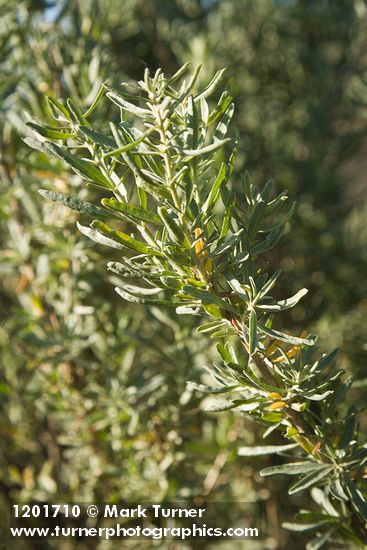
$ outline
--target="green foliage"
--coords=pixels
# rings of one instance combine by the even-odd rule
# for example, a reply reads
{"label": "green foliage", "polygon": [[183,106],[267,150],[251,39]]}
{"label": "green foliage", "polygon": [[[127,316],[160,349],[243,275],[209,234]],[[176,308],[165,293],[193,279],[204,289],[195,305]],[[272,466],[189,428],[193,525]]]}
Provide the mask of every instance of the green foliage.
{"label": "green foliage", "polygon": [[[35,117],[47,120],[47,135],[57,119],[69,113],[53,95],[72,95],[85,113],[95,102],[99,85],[115,67],[111,52],[107,58],[102,34],[90,33],[87,18],[70,5],[61,26],[43,19],[42,14],[27,1],[1,6],[1,66],[3,76],[0,87],[2,110],[0,121],[0,289],[1,319],[0,340],[1,384],[0,429],[1,433],[0,486],[3,529],[10,499],[75,501],[80,500],[114,501],[123,497],[131,500],[189,498],[198,494],[232,499],[239,478],[236,466],[228,459],[224,468],[233,474],[231,487],[206,481],[207,474],[219,455],[228,451],[227,431],[234,430],[248,441],[241,424],[235,426],[232,418],[209,418],[199,411],[199,398],[185,388],[186,376],[191,377],[210,350],[199,339],[191,336],[193,323],[188,317],[179,325],[173,317],[153,308],[146,313],[125,307],[117,309],[113,299],[112,275],[102,267],[107,260],[102,247],[92,247],[90,242],[75,235],[75,213],[63,206],[70,206],[81,214],[79,222],[87,224],[89,215],[121,219],[121,215],[94,204],[100,188],[80,189],[82,173],[90,165],[77,163],[77,174],[57,157],[30,150],[20,137],[27,131],[22,114],[25,108]],[[37,194],[40,180],[43,187],[51,187],[57,191],[43,190],[47,197],[62,202],[55,207]],[[107,114],[99,103],[97,128],[101,129]],[[108,259],[117,260],[111,248]],[[49,95],[47,105],[43,100],[44,91]],[[136,216],[141,210],[127,211]]]}
{"label": "green foliage", "polygon": [[[94,217],[89,227],[79,225],[79,229],[94,241],[120,249],[119,262],[109,266],[122,277],[115,291],[126,300],[153,306],[175,306],[177,313],[209,314],[214,320],[198,329],[220,340],[217,347],[221,359],[210,370],[217,387],[203,389],[207,394],[228,393],[227,399],[214,401],[207,410],[216,411],[233,409],[250,416],[268,427],[265,436],[275,429],[297,444],[297,454],[291,463],[262,470],[263,475],[282,473],[302,476],[288,489],[291,494],[313,487],[321,487],[324,500],[332,513],[313,523],[305,521],[304,530],[316,530],[316,537],[310,547],[318,547],[328,541],[342,539],[363,545],[365,541],[366,503],[361,479],[367,454],[360,438],[355,407],[344,413],[343,400],[349,384],[343,380],[343,372],[330,370],[336,352],[314,359],[315,336],[305,334],[295,336],[273,328],[275,314],[295,306],[306,293],[304,288],[288,299],[277,299],[274,290],[280,271],[271,274],[265,255],[276,245],[294,209],[284,192],[275,196],[271,180],[261,190],[245,175],[241,191],[235,192],[230,183],[237,146],[228,151],[227,128],[234,112],[233,103],[221,100],[212,108],[208,102],[223,80],[224,71],[218,71],[203,91],[195,91],[200,67],[186,80],[182,80],[187,70],[186,65],[168,80],[159,68],[152,76],[147,69],[143,79],[126,94],[124,84],[119,91],[104,84],[96,96],[111,102],[117,106],[117,113],[111,117],[110,127],[103,128],[103,139],[93,128],[92,114],[98,111],[95,101],[83,117],[77,114],[82,110],[68,102],[62,109],[67,130],[60,136],[58,126],[43,129],[39,123],[30,125],[37,139],[36,148],[64,160],[76,173],[88,181],[99,184],[105,195],[95,211],[78,201],[78,208]],[[107,224],[105,215],[112,211],[121,215],[121,223],[115,217]],[[236,335],[242,346],[237,351],[232,344],[229,335]],[[278,452],[292,450],[294,445],[279,446]],[[50,199],[65,202],[65,197],[51,194]],[[119,230],[127,221],[130,234]],[[301,521],[312,516],[300,514]],[[144,287],[128,283],[132,279]]]}
{"label": "green foliage", "polygon": [[[238,332],[222,318],[209,319],[196,336],[193,331],[201,316],[182,315],[176,319],[174,309],[198,314],[200,306],[146,307],[113,300],[113,285],[123,284],[152,290],[121,263],[121,245],[98,234],[114,248],[96,246],[75,233],[73,211],[47,203],[34,191],[40,187],[65,196],[64,201],[78,209],[87,203],[91,216],[130,236],[136,218],[149,212],[136,201],[108,198],[121,212],[101,208],[100,198],[110,194],[90,181],[83,190],[81,177],[59,159],[31,151],[21,140],[26,133],[24,109],[48,140],[60,136],[56,145],[67,145],[68,119],[80,120],[80,130],[95,143],[116,149],[107,121],[119,122],[115,103],[101,99],[108,88],[100,86],[108,78],[112,94],[125,81],[123,100],[134,103],[130,79],[141,78],[142,67],[160,68],[172,75],[184,62],[204,63],[193,90],[199,94],[218,68],[227,65],[230,94],[220,86],[209,101],[208,121],[214,126],[235,96],[236,108],[232,119],[241,143],[230,181],[237,197],[242,197],[242,167],[249,169],[254,181],[263,182],[275,174],[279,191],[288,188],[299,204],[290,226],[269,234],[254,248],[265,271],[271,265],[284,271],[272,290],[274,303],[259,303],[256,309],[281,310],[280,302],[306,285],[310,290],[308,297],[275,318],[275,329],[305,337],[300,331],[306,326],[319,335],[320,353],[340,346],[339,364],[357,379],[349,393],[350,379],[338,388],[335,398],[348,420],[339,445],[352,447],[357,416],[347,405],[365,402],[366,312],[365,147],[365,72],[366,10],[362,1],[321,2],[257,0],[198,0],[128,1],[100,0],[47,2],[10,0],[0,7],[1,114],[0,119],[0,217],[1,391],[0,426],[1,436],[0,489],[5,505],[10,496],[47,499],[110,498],[124,490],[133,497],[166,498],[198,493],[217,500],[242,501],[244,494],[264,502],[271,546],[287,549],[305,545],[311,531],[301,531],[306,523],[321,535],[312,546],[346,547],[346,541],[325,525],[335,513],[313,487],[311,503],[307,491],[285,499],[288,476],[258,477],[253,472],[286,462],[270,454],[234,460],[235,447],[261,446],[262,423],[253,423],[251,415],[233,417],[231,400],[212,404],[211,392],[221,398],[230,386],[213,385],[207,370],[199,374],[196,365],[212,363],[215,339],[228,362],[235,361],[224,345],[229,339],[240,364],[244,364]],[[224,211],[221,196],[228,179],[219,148],[215,173],[210,168],[211,188],[203,208],[216,204],[217,215]],[[104,405],[111,393],[107,378],[120,380],[121,359],[131,343],[138,342],[129,375],[117,384],[123,398],[107,410]],[[157,376],[168,372],[160,386],[139,403],[123,392]],[[96,428],[88,408],[93,400],[93,410],[126,412],[118,420]],[[279,528],[282,516],[289,519],[297,509],[302,509],[291,533]],[[162,293],[171,305],[174,287],[180,289],[180,275],[166,274],[171,290]],[[275,423],[268,425],[269,448],[283,444]],[[218,415],[197,411],[199,397],[206,391],[201,407],[230,409]],[[347,497],[349,493],[336,482],[331,491]],[[352,457],[355,465],[364,460],[364,447]],[[87,228],[89,213],[80,212],[79,223]],[[138,411],[139,423],[126,421],[132,410]],[[324,400],[310,404],[310,411],[317,414]],[[280,409],[266,413],[268,421],[279,418]],[[201,380],[184,391],[184,379]],[[363,477],[356,477],[352,482],[363,492]],[[228,207],[226,220],[219,229],[225,232],[232,211]],[[334,372],[326,365],[334,357],[325,355],[325,374]],[[154,229],[164,222],[153,207],[156,223]],[[136,142],[146,130],[135,126]],[[134,298],[158,300],[153,294]],[[68,426],[72,426],[73,441],[69,440]],[[359,417],[363,434],[366,421]],[[229,507],[233,519],[237,506]],[[288,425],[286,435],[295,433]]]}

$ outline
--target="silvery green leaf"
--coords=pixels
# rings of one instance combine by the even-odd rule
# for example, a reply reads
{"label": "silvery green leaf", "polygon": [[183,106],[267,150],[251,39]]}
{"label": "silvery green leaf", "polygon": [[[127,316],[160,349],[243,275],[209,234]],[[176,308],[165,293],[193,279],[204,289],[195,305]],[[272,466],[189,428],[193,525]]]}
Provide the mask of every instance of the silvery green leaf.
{"label": "silvery green leaf", "polygon": [[318,462],[305,461],[301,462],[292,462],[290,463],[266,468],[260,471],[260,476],[266,476],[278,474],[289,475],[297,475],[317,471],[325,468],[325,465]]}
{"label": "silvery green leaf", "polygon": [[309,392],[302,391],[300,394],[307,399],[314,401],[321,401],[323,400],[330,395],[334,394],[333,390],[329,390],[321,394]]}
{"label": "silvery green leaf", "polygon": [[84,201],[75,197],[43,189],[39,189],[38,191],[40,195],[49,200],[54,202],[59,203],[75,211],[87,214],[94,217],[102,217],[106,218],[110,217],[106,210],[97,206],[92,203]]}
{"label": "silvery green leaf", "polygon": [[366,443],[356,450],[345,459],[348,464],[357,463],[360,465],[362,465],[366,462],[367,458],[367,443]]}
{"label": "silvery green leaf", "polygon": [[281,452],[287,451],[299,446],[296,442],[291,444],[279,445],[257,446],[244,447],[240,447],[237,454],[240,456],[260,456],[265,455],[283,453]]}
{"label": "silvery green leaf", "polygon": [[148,130],[137,139],[134,141],[129,142],[121,146],[114,150],[104,154],[104,158],[115,157],[122,155],[122,153],[125,153],[133,150],[134,149],[148,137],[154,130],[154,128],[151,128]]}
{"label": "silvery green leaf", "polygon": [[53,155],[69,164],[73,170],[83,177],[88,179],[104,187],[111,189],[113,186],[96,165],[92,162],[88,160],[82,159],[76,155],[71,153],[64,147],[59,146],[51,142],[45,142],[45,146]]}
{"label": "silvery green leaf", "polygon": [[313,336],[306,339],[297,337],[283,333],[277,330],[271,329],[260,323],[258,323],[259,330],[266,335],[271,337],[285,342],[289,344],[298,345],[306,345],[311,346],[315,345],[316,337]]}
{"label": "silvery green leaf", "polygon": [[308,289],[303,288],[299,291],[293,296],[287,299],[279,301],[275,304],[257,304],[257,308],[268,312],[283,311],[291,308],[295,306],[302,298],[304,296],[308,293]]}
{"label": "silvery green leaf", "polygon": [[179,244],[182,244],[186,242],[186,237],[180,224],[174,219],[173,212],[169,213],[166,207],[163,206],[158,208],[158,213],[160,218],[165,226],[171,241],[176,242]]}
{"label": "silvery green leaf", "polygon": [[145,298],[136,296],[126,292],[123,288],[115,287],[115,290],[121,297],[127,301],[134,303],[149,305],[161,306],[166,307],[176,307],[177,303],[170,300],[158,299]]}
{"label": "silvery green leaf", "polygon": [[236,233],[222,242],[228,231],[232,208],[233,210],[234,202],[226,208],[225,216],[224,217],[220,235],[220,240],[221,244],[213,251],[214,256],[219,256],[227,252],[231,249],[238,243],[240,239],[243,234],[244,230],[243,228],[239,229]]}
{"label": "silvery green leaf", "polygon": [[200,144],[204,143],[207,133],[207,131],[209,123],[209,107],[207,102],[203,96],[200,100],[200,107],[202,123],[201,127],[201,131]]}
{"label": "silvery green leaf", "polygon": [[97,243],[102,245],[121,250],[122,250],[127,248],[114,240],[103,235],[95,229],[85,226],[84,226],[77,222],[77,227],[81,233]]}
{"label": "silvery green leaf", "polygon": [[147,175],[142,173],[136,172],[136,183],[138,187],[142,189],[155,198],[158,202],[166,202],[170,195],[168,189],[162,186],[163,185],[158,185],[154,182],[152,183],[151,179],[147,177]]}
{"label": "silvery green leaf", "polygon": [[68,98],[66,102],[70,113],[71,113],[72,117],[77,124],[80,125],[89,125],[89,122],[85,119],[81,110],[77,104],[70,98]]}
{"label": "silvery green leaf", "polygon": [[190,390],[194,390],[198,391],[202,393],[214,394],[218,394],[227,393],[232,391],[239,387],[239,385],[225,386],[216,387],[208,386],[202,384],[198,384],[194,382],[188,381],[187,384]]}
{"label": "silvery green leaf", "polygon": [[196,149],[182,149],[182,153],[187,156],[192,157],[196,157],[210,153],[214,151],[223,146],[230,141],[231,141],[230,138],[228,138],[214,142],[209,145]]}
{"label": "silvery green leaf", "polygon": [[161,221],[159,217],[155,213],[144,208],[129,204],[119,201],[114,198],[108,199],[105,198],[101,201],[103,205],[110,209],[121,213],[141,221],[152,223],[156,225],[161,225]]}
{"label": "silvery green leaf", "polygon": [[189,96],[187,103],[187,113],[186,117],[187,123],[187,127],[185,143],[186,143],[188,147],[192,148],[196,148],[198,144],[199,132],[198,114],[197,109],[192,96]]}
{"label": "silvery green leaf", "polygon": [[162,292],[162,288],[155,288],[149,287],[151,288],[143,287],[138,287],[134,285],[124,285],[123,289],[130,294],[138,296],[147,296],[154,295],[158,294]]}
{"label": "silvery green leaf", "polygon": [[159,251],[157,251],[151,247],[140,241],[120,231],[113,230],[104,223],[97,220],[94,220],[91,224],[92,228],[97,231],[104,236],[119,243],[123,246],[139,253],[139,254],[156,255],[160,255]]}
{"label": "silvery green leaf", "polygon": [[116,148],[116,144],[115,140],[110,137],[105,135],[86,126],[80,126],[80,131],[88,138],[94,143],[110,148]]}
{"label": "silvery green leaf", "polygon": [[202,97],[203,98],[206,98],[213,94],[216,89],[222,80],[225,72],[226,72],[226,68],[219,70],[215,75],[211,81],[203,91],[195,97],[195,101],[200,101]]}
{"label": "silvery green leaf", "polygon": [[262,403],[261,399],[256,401],[254,400],[255,401],[251,402],[245,404],[239,405],[237,410],[240,412],[246,412],[244,413],[250,412],[259,408]]}
{"label": "silvery green leaf", "polygon": [[287,213],[277,219],[277,221],[272,224],[268,226],[263,226],[262,230],[267,232],[272,231],[277,228],[284,225],[293,215],[294,211],[295,211],[296,203],[294,202],[291,206]]}
{"label": "silvery green leaf", "polygon": [[221,412],[233,409],[238,407],[238,405],[232,401],[226,400],[218,400],[220,399],[213,401],[209,404],[206,405],[204,410],[207,412]]}
{"label": "silvery green leaf", "polygon": [[282,523],[282,527],[289,530],[297,532],[302,532],[313,531],[322,527],[325,525],[326,521],[319,521],[317,522],[284,522]]}
{"label": "silvery green leaf", "polygon": [[84,119],[91,115],[98,105],[103,96],[105,95],[106,91],[106,83],[102,83],[97,93],[95,98],[92,102],[90,106],[87,110],[83,115]]}
{"label": "silvery green leaf", "polygon": [[184,305],[178,306],[176,309],[176,313],[180,315],[180,314],[183,315],[185,314],[190,315],[199,315],[200,313],[200,307],[194,305],[194,304],[190,306],[186,305]]}
{"label": "silvery green leaf", "polygon": [[44,141],[45,140],[34,138],[36,137],[27,137],[23,138],[23,140],[27,145],[33,149],[49,155],[51,152],[47,147]]}
{"label": "silvery green leaf", "polygon": [[214,339],[218,338],[222,338],[226,336],[232,335],[236,335],[237,333],[235,329],[231,327],[228,327],[222,330],[219,330],[215,332],[210,335],[210,338]]}
{"label": "silvery green leaf", "polygon": [[212,207],[216,204],[219,194],[221,186],[226,180],[227,173],[227,169],[225,163],[222,163],[219,171],[215,181],[204,204],[202,208],[204,214],[208,213]]}
{"label": "silvery green leaf", "polygon": [[142,108],[132,103],[127,101],[120,95],[114,91],[108,91],[106,96],[110,99],[123,110],[131,113],[141,118],[145,118],[151,115],[150,110]]}
{"label": "silvery green leaf", "polygon": [[[217,343],[216,347],[218,352],[223,360],[228,363],[232,362],[235,363],[237,362],[237,358],[233,347],[228,342],[224,344],[220,343]],[[240,368],[238,364],[236,364],[236,368]]]}
{"label": "silvery green leaf", "polygon": [[225,321],[221,320],[216,320],[218,321],[213,321],[199,326],[197,329],[198,332],[207,333],[205,332],[210,332],[226,325]]}
{"label": "silvery green leaf", "polygon": [[70,114],[66,107],[59,102],[59,101],[54,98],[50,96],[47,96],[46,98],[50,112],[52,116],[55,120],[63,120],[70,121],[71,119]]}
{"label": "silvery green leaf", "polygon": [[43,126],[36,124],[32,122],[27,122],[26,124],[42,136],[49,139],[55,139],[66,140],[75,137],[76,134],[68,128],[55,128],[47,126]]}
{"label": "silvery green leaf", "polygon": [[333,466],[323,465],[325,466],[317,471],[313,471],[307,474],[300,479],[289,488],[288,494],[294,494],[307,488],[317,484],[321,481],[332,472]]}

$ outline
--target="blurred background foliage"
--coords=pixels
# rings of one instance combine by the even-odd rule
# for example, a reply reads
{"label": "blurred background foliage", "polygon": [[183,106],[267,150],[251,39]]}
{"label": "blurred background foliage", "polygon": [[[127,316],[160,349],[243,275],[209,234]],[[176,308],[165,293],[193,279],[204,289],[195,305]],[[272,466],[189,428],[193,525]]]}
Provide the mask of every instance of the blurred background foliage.
{"label": "blurred background foliage", "polygon": [[[117,87],[120,82],[141,77],[145,66],[172,74],[183,62],[204,63],[201,79],[208,80],[216,70],[226,66],[237,108],[231,132],[238,132],[241,143],[235,178],[247,168],[258,185],[273,176],[279,190],[287,187],[299,206],[287,233],[273,257],[274,265],[284,269],[282,295],[292,294],[304,285],[311,290],[307,298],[283,319],[284,326],[299,333],[305,328],[320,335],[320,351],[341,347],[340,363],[358,380],[352,399],[364,399],[364,368],[367,352],[367,216],[366,150],[367,8],[363,0],[160,0],[0,1],[0,303],[1,307],[0,344],[0,490],[4,510],[10,497],[73,501],[127,499],[163,500],[200,495],[215,500],[263,500],[270,534],[260,548],[289,548],[303,541],[278,527],[282,519],[291,517],[300,505],[300,498],[284,501],[286,481],[266,482],[256,475],[259,460],[236,458],[236,447],[261,440],[261,428],[228,412],[217,416],[203,412],[199,398],[187,391],[185,381],[203,377],[202,365],[211,361],[212,351],[205,340],[195,333],[193,321],[166,311],[129,306],[117,298],[104,264],[112,257],[76,232],[75,215],[68,209],[43,201],[36,189],[48,186],[66,193],[81,182],[60,163],[32,153],[21,140],[28,133],[23,112],[52,121],[43,96],[79,98],[80,106],[88,106],[104,79]],[[237,511],[234,503],[228,511],[235,522]],[[93,190],[79,190],[85,199]],[[105,114],[100,110],[100,125]]]}

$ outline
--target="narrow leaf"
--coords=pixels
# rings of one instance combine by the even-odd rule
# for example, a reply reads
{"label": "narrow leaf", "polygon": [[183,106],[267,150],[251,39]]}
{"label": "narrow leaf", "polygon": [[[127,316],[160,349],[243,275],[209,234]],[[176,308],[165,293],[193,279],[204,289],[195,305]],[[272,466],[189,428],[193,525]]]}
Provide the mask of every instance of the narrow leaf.
{"label": "narrow leaf", "polygon": [[258,304],[256,307],[264,311],[270,312],[281,311],[294,307],[302,298],[304,296],[309,292],[304,288],[299,291],[293,296],[287,299],[279,301],[275,304]]}
{"label": "narrow leaf", "polygon": [[176,307],[178,303],[168,300],[164,300],[145,298],[134,296],[127,292],[123,289],[115,286],[115,291],[125,300],[129,302],[134,303],[149,305],[169,307]]}
{"label": "narrow leaf", "polygon": [[116,92],[112,91],[107,91],[107,95],[114,103],[120,107],[125,111],[129,112],[139,117],[146,118],[147,115],[151,115],[150,110],[141,108],[129,102],[124,99]]}
{"label": "narrow leaf", "polygon": [[104,187],[111,188],[112,184],[108,180],[100,171],[95,165],[72,154],[66,149],[62,148],[51,142],[45,142],[46,147],[58,158],[65,161],[68,164],[79,174],[83,177],[100,184]]}
{"label": "narrow leaf", "polygon": [[158,213],[166,228],[170,238],[173,242],[177,242],[179,244],[183,244],[186,240],[185,235],[183,231],[176,221],[174,220],[173,216],[169,214],[166,207],[158,207]]}
{"label": "narrow leaf", "polygon": [[118,201],[114,198],[108,199],[106,198],[101,201],[103,205],[115,211],[120,212],[141,221],[152,223],[156,225],[161,225],[161,221],[158,215],[146,209],[133,205],[125,203]]}
{"label": "narrow leaf", "polygon": [[226,323],[223,321],[221,320],[217,321],[219,320],[215,321],[214,321],[200,325],[197,329],[198,332],[207,333],[205,332],[210,332],[224,326]]}
{"label": "narrow leaf", "polygon": [[91,216],[102,217],[110,217],[108,213],[104,209],[97,206],[89,202],[82,201],[82,200],[75,197],[43,189],[39,189],[38,191],[40,195],[49,200],[54,202],[59,203],[75,211],[87,214]]}
{"label": "narrow leaf", "polygon": [[333,467],[324,465],[324,467],[319,469],[319,471],[315,472],[311,472],[304,476],[290,487],[287,494],[294,494],[307,488],[317,484],[323,479],[332,471]]}
{"label": "narrow leaf", "polygon": [[239,385],[225,386],[214,387],[208,386],[202,384],[198,384],[194,382],[189,381],[188,380],[187,385],[189,389],[198,391],[202,393],[213,394],[219,394],[226,393],[230,392],[239,387]]}
{"label": "narrow leaf", "polygon": [[294,462],[276,466],[269,467],[264,469],[259,472],[262,477],[279,474],[288,475],[297,475],[310,472],[316,471],[325,467],[325,465],[317,462],[303,461],[305,462]]}
{"label": "narrow leaf", "polygon": [[289,335],[273,329],[271,329],[262,324],[258,323],[259,330],[260,330],[266,335],[271,337],[285,342],[289,344],[298,345],[303,345],[314,346],[316,339],[316,337],[309,337],[308,339],[302,338],[297,337]]}
{"label": "narrow leaf", "polygon": [[299,444],[295,443],[293,444],[277,445],[245,447],[240,447],[237,454],[240,456],[260,456],[272,454],[276,454],[295,448]]}
{"label": "narrow leaf", "polygon": [[227,173],[227,169],[225,163],[222,163],[219,172],[207,198],[202,208],[204,215],[208,213],[211,207],[215,206],[220,191],[221,185],[225,182]]}
{"label": "narrow leaf", "polygon": [[55,128],[47,126],[41,126],[32,122],[27,122],[26,125],[30,127],[42,136],[51,139],[57,139],[66,140],[70,138],[75,137],[75,133],[67,129],[59,128]]}
{"label": "narrow leaf", "polygon": [[239,406],[238,404],[228,400],[219,400],[219,399],[205,406],[205,411],[208,412],[221,412],[233,409]]}
{"label": "narrow leaf", "polygon": [[112,138],[90,128],[86,126],[80,126],[80,129],[83,134],[93,142],[106,147],[111,148],[115,148],[116,146],[116,142]]}
{"label": "narrow leaf", "polygon": [[137,240],[122,232],[118,231],[112,229],[102,222],[95,220],[91,223],[91,227],[99,232],[104,236],[128,248],[141,254],[146,254],[151,255],[160,254],[156,251],[142,242]]}
{"label": "narrow leaf", "polygon": [[92,228],[82,225],[77,222],[77,227],[81,233],[97,243],[102,245],[121,250],[126,248],[114,240],[103,235],[98,231]]}
{"label": "narrow leaf", "polygon": [[192,150],[190,149],[182,149],[182,153],[186,155],[191,157],[195,157],[203,155],[214,151],[221,147],[226,143],[231,142],[230,138],[226,138],[226,139],[214,142],[211,144],[201,148]]}
{"label": "narrow leaf", "polygon": [[155,130],[155,128],[151,128],[148,130],[137,139],[136,140],[121,146],[118,148],[105,154],[104,158],[112,157],[121,155],[122,153],[130,151],[135,148]]}
{"label": "narrow leaf", "polygon": [[[71,120],[70,114],[66,107],[53,97],[47,96],[46,99],[50,112],[54,119],[58,120],[62,119]],[[61,113],[61,118],[60,116]]]}
{"label": "narrow leaf", "polygon": [[103,96],[106,92],[106,86],[104,82],[99,89],[95,98],[92,103],[88,109],[83,115],[84,119],[91,115],[99,103]]}
{"label": "narrow leaf", "polygon": [[282,523],[282,527],[289,530],[297,532],[302,532],[313,531],[320,528],[324,526],[326,522],[324,521],[320,521],[316,522],[284,522]]}

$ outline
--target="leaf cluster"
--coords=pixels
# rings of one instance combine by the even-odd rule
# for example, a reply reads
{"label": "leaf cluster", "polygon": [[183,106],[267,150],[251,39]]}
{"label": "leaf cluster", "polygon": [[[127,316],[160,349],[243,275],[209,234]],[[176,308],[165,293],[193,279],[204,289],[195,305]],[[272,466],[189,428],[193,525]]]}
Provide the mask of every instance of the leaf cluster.
{"label": "leaf cluster", "polygon": [[[221,359],[209,369],[217,386],[190,386],[210,394],[227,393],[229,398],[213,405],[210,410],[236,409],[252,416],[267,426],[265,437],[276,429],[298,445],[300,454],[296,462],[262,471],[264,475],[283,473],[302,476],[290,487],[290,494],[312,487],[322,487],[334,512],[314,525],[317,534],[315,549],[335,535],[364,542],[363,530],[366,520],[366,501],[355,480],[362,476],[367,453],[360,443],[355,408],[343,413],[343,400],[349,383],[342,380],[342,371],[330,372],[335,351],[313,360],[314,336],[305,334],[295,336],[274,328],[274,315],[295,306],[307,291],[303,288],[292,297],[279,299],[274,290],[281,271],[269,273],[265,255],[277,244],[294,209],[284,192],[275,196],[271,180],[261,189],[252,184],[247,173],[241,181],[241,193],[236,194],[231,186],[237,144],[229,148],[228,127],[235,109],[227,91],[223,91],[213,108],[209,99],[218,89],[225,73],[220,70],[201,92],[195,87],[200,67],[187,79],[188,65],[184,66],[169,79],[158,69],[152,76],[147,69],[143,79],[132,90],[124,85],[117,91],[104,83],[89,108],[84,112],[70,99],[65,105],[49,98],[55,123],[52,127],[29,121],[35,137],[25,139],[30,146],[67,164],[91,186],[96,186],[104,196],[97,205],[50,191],[41,191],[44,196],[93,217],[89,226],[78,225],[81,232],[94,241],[120,251],[120,259],[107,265],[122,280],[115,290],[125,301],[160,307],[175,307],[178,314],[206,314],[213,318],[198,330],[218,340],[217,348]],[[92,116],[103,98],[116,106],[118,115],[102,133],[93,128]],[[237,336],[242,346],[240,356],[231,343],[231,336]]]}

